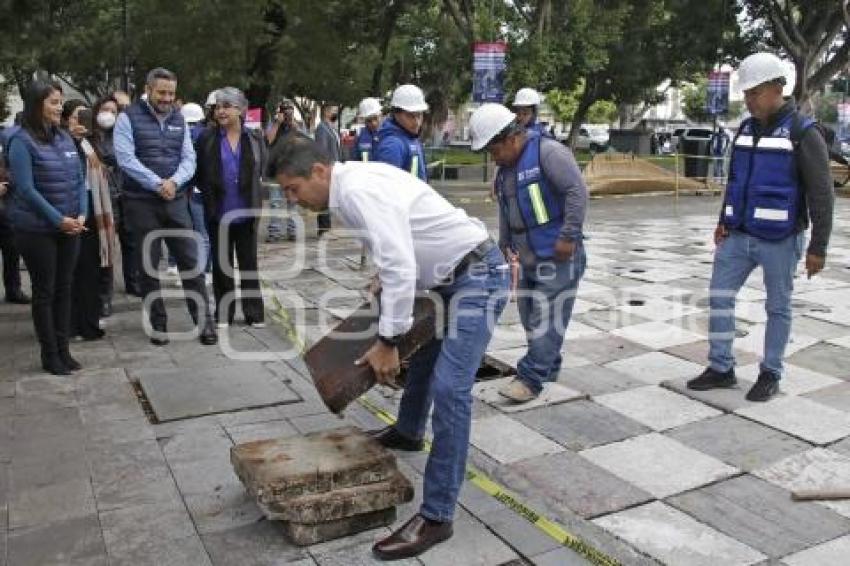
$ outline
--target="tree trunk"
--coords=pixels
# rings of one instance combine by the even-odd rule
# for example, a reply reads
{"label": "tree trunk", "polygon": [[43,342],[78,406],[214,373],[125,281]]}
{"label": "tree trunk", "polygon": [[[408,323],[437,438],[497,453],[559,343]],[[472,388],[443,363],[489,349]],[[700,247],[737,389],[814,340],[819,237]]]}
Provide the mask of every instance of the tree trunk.
{"label": "tree trunk", "polygon": [[571,127],[567,139],[567,145],[574,151],[578,133],[582,124],[585,120],[589,110],[595,100],[595,87],[591,79],[587,79],[579,103],[573,116],[571,122]]}
{"label": "tree trunk", "polygon": [[794,63],[797,76],[795,85],[792,93],[801,112],[808,115],[812,113],[812,107],[810,101],[811,94],[808,87],[808,73],[809,69],[806,61],[798,61]]}

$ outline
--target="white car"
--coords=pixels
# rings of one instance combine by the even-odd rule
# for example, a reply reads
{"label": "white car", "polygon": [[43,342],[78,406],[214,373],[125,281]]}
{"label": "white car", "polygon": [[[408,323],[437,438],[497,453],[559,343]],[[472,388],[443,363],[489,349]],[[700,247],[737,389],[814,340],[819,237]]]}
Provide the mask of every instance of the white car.
{"label": "white car", "polygon": [[609,142],[609,135],[607,127],[601,126],[585,125],[580,128],[577,136],[575,149],[596,151],[597,152],[606,150]]}

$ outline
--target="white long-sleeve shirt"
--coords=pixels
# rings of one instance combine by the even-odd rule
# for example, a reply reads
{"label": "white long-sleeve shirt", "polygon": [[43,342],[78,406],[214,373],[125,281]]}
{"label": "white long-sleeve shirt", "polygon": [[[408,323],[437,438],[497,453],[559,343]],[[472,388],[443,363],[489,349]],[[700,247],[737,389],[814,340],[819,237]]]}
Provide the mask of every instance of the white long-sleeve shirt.
{"label": "white long-sleeve shirt", "polygon": [[330,184],[329,207],[332,213],[368,247],[377,270],[382,289],[380,316],[378,330],[380,335],[390,337],[404,333],[411,328],[414,297],[417,289],[429,289],[438,285],[447,277],[462,258],[488,237],[488,232],[481,221],[470,217],[462,210],[453,206],[428,185],[407,172],[382,162],[351,162],[334,164]]}

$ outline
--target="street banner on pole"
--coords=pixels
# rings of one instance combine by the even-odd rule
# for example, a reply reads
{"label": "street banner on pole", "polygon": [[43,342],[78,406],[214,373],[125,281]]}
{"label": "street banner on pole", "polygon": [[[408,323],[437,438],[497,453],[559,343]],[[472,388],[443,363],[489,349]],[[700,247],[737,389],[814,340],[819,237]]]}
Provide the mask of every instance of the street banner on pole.
{"label": "street banner on pole", "polygon": [[250,108],[246,111],[245,118],[245,126],[250,129],[258,129],[262,128],[262,108]]}
{"label": "street banner on pole", "polygon": [[478,42],[473,44],[473,101],[478,102],[503,102],[504,92],[505,58],[508,45],[504,42]]}
{"label": "street banner on pole", "polygon": [[709,75],[706,102],[706,110],[708,114],[713,115],[727,114],[729,107],[730,72],[711,71]]}

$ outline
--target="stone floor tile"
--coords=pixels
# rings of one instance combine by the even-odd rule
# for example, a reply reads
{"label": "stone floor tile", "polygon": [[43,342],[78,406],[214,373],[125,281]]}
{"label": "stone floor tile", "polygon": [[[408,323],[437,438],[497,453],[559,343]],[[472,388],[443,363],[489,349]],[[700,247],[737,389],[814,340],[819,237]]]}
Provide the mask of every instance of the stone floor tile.
{"label": "stone floor tile", "polygon": [[[511,464],[504,473],[500,473],[500,479],[523,496],[530,494],[537,494],[546,498],[551,506],[567,510],[585,518],[602,515],[650,501],[652,496],[634,485],[591,463],[585,458],[570,452],[538,457]],[[489,521],[487,513],[485,520]]]}
{"label": "stone floor tile", "polygon": [[787,358],[787,362],[800,367],[804,367],[823,374],[843,379],[850,379],[850,349],[831,344],[822,343],[811,346],[796,353]]}
{"label": "stone floor tile", "polygon": [[665,564],[686,564],[690,566],[715,566],[719,564],[726,566],[749,565],[760,561],[766,557],[752,548],[729,537],[661,502],[655,502],[645,505],[596,519],[595,523],[612,532]]}
{"label": "stone floor tile", "polygon": [[690,377],[698,375],[704,369],[696,364],[662,352],[651,352],[637,356],[623,359],[608,363],[604,367],[623,373],[636,380],[651,384],[657,384],[670,379],[676,379],[682,377]]}
{"label": "stone floor tile", "polygon": [[[780,390],[787,395],[800,395],[818,390],[836,384],[847,383],[840,379],[790,364],[785,364],[783,377],[780,383]],[[735,372],[737,377],[753,382],[757,380],[760,370],[758,363],[735,368]]]}
{"label": "stone floor tile", "polygon": [[516,403],[500,395],[499,389],[514,379],[514,376],[479,382],[474,385],[472,391],[473,396],[505,413],[516,413],[535,409],[540,407],[558,404],[582,398],[583,394],[556,382],[544,383],[543,389],[538,397],[531,401],[524,403]]}
{"label": "stone floor tile", "polygon": [[239,444],[245,442],[297,435],[298,431],[286,420],[276,420],[267,422],[239,425],[225,426],[225,429],[235,444]]}
{"label": "stone floor tile", "polygon": [[623,312],[616,307],[619,302],[619,297],[613,295],[604,298],[600,297],[594,300],[607,303],[607,306],[599,306],[584,313],[574,313],[575,319],[606,332],[626,326],[648,322],[651,321],[636,314]]}
{"label": "stone floor tile", "polygon": [[200,492],[200,489],[191,494],[184,494],[184,500],[199,533],[206,534],[228,530],[257,522],[263,519],[263,514],[253,498],[246,491],[243,485],[239,483],[226,483],[218,486],[211,491]]}
{"label": "stone floor tile", "polygon": [[516,323],[511,325],[507,325],[499,324],[494,331],[493,335],[489,344],[488,348],[494,350],[501,350],[527,347],[527,337],[526,332],[521,324]]}
{"label": "stone floor tile", "polygon": [[182,464],[194,464],[202,460],[206,461],[229,462],[230,450],[233,444],[232,440],[227,436],[223,428],[219,425],[209,428],[205,428],[198,431],[181,433],[159,441],[159,446],[165,458],[171,466]]}
{"label": "stone floor tile", "polygon": [[87,423],[85,429],[87,436],[86,443],[87,447],[96,450],[102,446],[111,446],[121,444],[156,440],[153,429],[147,419],[139,417],[125,420],[114,420],[101,422],[93,425]]}
{"label": "stone floor tile", "polygon": [[479,420],[473,421],[470,442],[494,459],[503,463],[515,462],[526,458],[562,452],[564,448],[524,425],[504,415],[497,415]]}
{"label": "stone floor tile", "polygon": [[647,348],[628,340],[610,333],[602,337],[597,338],[566,341],[562,353],[566,351],[565,360],[572,356],[588,360],[595,364],[604,364],[612,361],[635,356],[646,352]]}
{"label": "stone floor tile", "polygon": [[704,404],[660,387],[652,385],[596,397],[594,400],[601,405],[618,412],[656,431],[661,431],[720,415],[720,412]]}
{"label": "stone floor tile", "polygon": [[[8,479],[11,490],[15,492],[42,488],[74,480],[89,480],[91,473],[89,463],[85,457],[86,453],[82,452],[73,457],[40,461],[22,460],[13,460],[8,468]],[[4,470],[0,475],[5,479],[6,471],[4,466]]]}
{"label": "stone floor tile", "polygon": [[685,304],[679,301],[666,300],[658,298],[642,299],[629,298],[624,305],[622,305],[616,308],[629,315],[636,315],[652,321],[664,321],[683,317],[700,311],[700,309]]}
{"label": "stone floor tile", "polygon": [[748,471],[768,466],[788,456],[801,453],[812,448],[810,444],[774,429],[735,415],[725,415],[689,424],[667,432],[665,434],[687,446],[693,448],[743,470]]}
{"label": "stone floor tile", "polygon": [[[387,563],[379,560],[373,556],[372,549],[374,542],[367,542],[317,553],[311,551],[313,559],[318,566],[335,566],[343,564],[353,566],[379,566]],[[423,564],[416,558],[411,558],[391,562],[394,564],[398,564],[402,566],[413,566]],[[367,531],[368,534],[376,531]]]}
{"label": "stone floor tile", "polygon": [[798,502],[791,499],[787,491],[747,474],[669,498],[666,502],[700,521],[770,557],[777,558],[832,539],[850,532],[850,520],[814,502]]}
{"label": "stone floor tile", "polygon": [[433,547],[418,557],[425,566],[488,566],[496,564],[502,564],[518,558],[516,553],[489,530],[486,526],[463,511],[456,515],[454,522],[454,536],[447,541]]}
{"label": "stone floor tile", "polygon": [[75,518],[44,523],[28,528],[14,530],[8,534],[7,553],[0,561],[16,566],[107,566],[107,555],[97,515],[93,514]]}
{"label": "stone floor tile", "polygon": [[199,538],[194,534],[193,536],[181,539],[162,540],[157,545],[149,545],[144,548],[133,552],[114,555],[110,555],[110,566],[211,566],[211,561]]}
{"label": "stone floor tile", "polygon": [[624,480],[648,492],[658,498],[662,498],[734,475],[739,469],[727,465],[714,458],[657,433],[651,433],[620,442],[581,451],[580,455]]}
{"label": "stone floor tile", "polygon": [[846,563],[848,555],[850,555],[850,535],[846,535],[785,557],[782,560],[782,564],[788,566],[817,566],[836,565]]}
{"label": "stone floor tile", "polygon": [[[785,489],[791,491],[798,489],[815,489],[844,488],[850,484],[850,456],[822,448],[815,448],[806,452],[790,456],[767,467],[758,469],[751,472],[756,476]],[[845,516],[850,518],[850,500],[837,500],[835,501],[824,501],[819,503]]]}
{"label": "stone floor tile", "polygon": [[261,520],[257,522],[233,529],[201,535],[202,540],[214,566],[230,566],[236,564],[243,566],[268,566],[280,564],[295,564],[300,560],[308,560],[310,564],[315,564],[305,549],[298,548],[287,541],[278,521]]}
{"label": "stone floor tile", "polygon": [[487,527],[522,556],[528,557],[544,553],[562,546],[556,539],[552,538],[522,516],[511,509],[504,508],[497,512],[490,514],[484,519]]}
{"label": "stone floor tile", "polygon": [[625,374],[612,369],[594,364],[574,368],[562,369],[557,380],[566,386],[591,396],[625,390],[645,385],[644,381],[639,381],[629,377]]}
{"label": "stone floor tile", "polygon": [[[793,319],[793,328],[802,334],[828,341],[850,335],[847,326],[831,323],[813,318],[809,316],[795,316]],[[850,344],[844,344],[845,347],[850,347]]]}
{"label": "stone floor tile", "polygon": [[517,414],[516,419],[531,428],[571,450],[580,450],[621,440],[649,432],[647,427],[595,402],[584,400],[580,400],[569,403],[538,409]]}
{"label": "stone floor tile", "polygon": [[95,501],[92,491],[90,480],[86,478],[71,480],[38,488],[19,491],[11,494],[9,498],[9,525],[11,529],[16,529],[41,525],[47,523],[84,517],[96,514]]}
{"label": "stone floor tile", "polygon": [[697,391],[687,388],[687,381],[697,376],[693,375],[688,377],[661,382],[661,386],[668,389],[722,411],[731,412],[743,407],[751,406],[757,404],[746,400],[746,393],[752,387],[752,382],[739,379],[734,387],[716,389],[705,391]]}
{"label": "stone floor tile", "polygon": [[571,549],[567,547],[560,547],[539,555],[530,557],[530,562],[536,566],[588,566],[594,564],[582,556]]}
{"label": "stone floor tile", "polygon": [[831,407],[846,412],[850,413],[850,382],[842,381],[835,385],[829,386],[804,394],[803,396],[811,400]]}
{"label": "stone floor tile", "polygon": [[101,526],[108,553],[112,556],[132,553],[150,546],[157,545],[162,541],[189,537],[195,534],[195,528],[189,515],[180,501],[167,503],[138,505],[102,512],[99,516]]}
{"label": "stone floor tile", "polygon": [[850,414],[821,404],[803,397],[790,396],[776,399],[760,405],[752,405],[736,410],[737,414],[772,427],[812,443],[822,445],[830,443],[850,435]]}
{"label": "stone floor tile", "polygon": [[[709,349],[709,343],[707,339],[702,341],[689,343],[664,349],[664,352],[694,363],[704,368],[708,362],[707,357]],[[760,357],[753,353],[744,351],[739,349],[735,349],[734,353],[737,365],[745,365],[758,362]]]}

